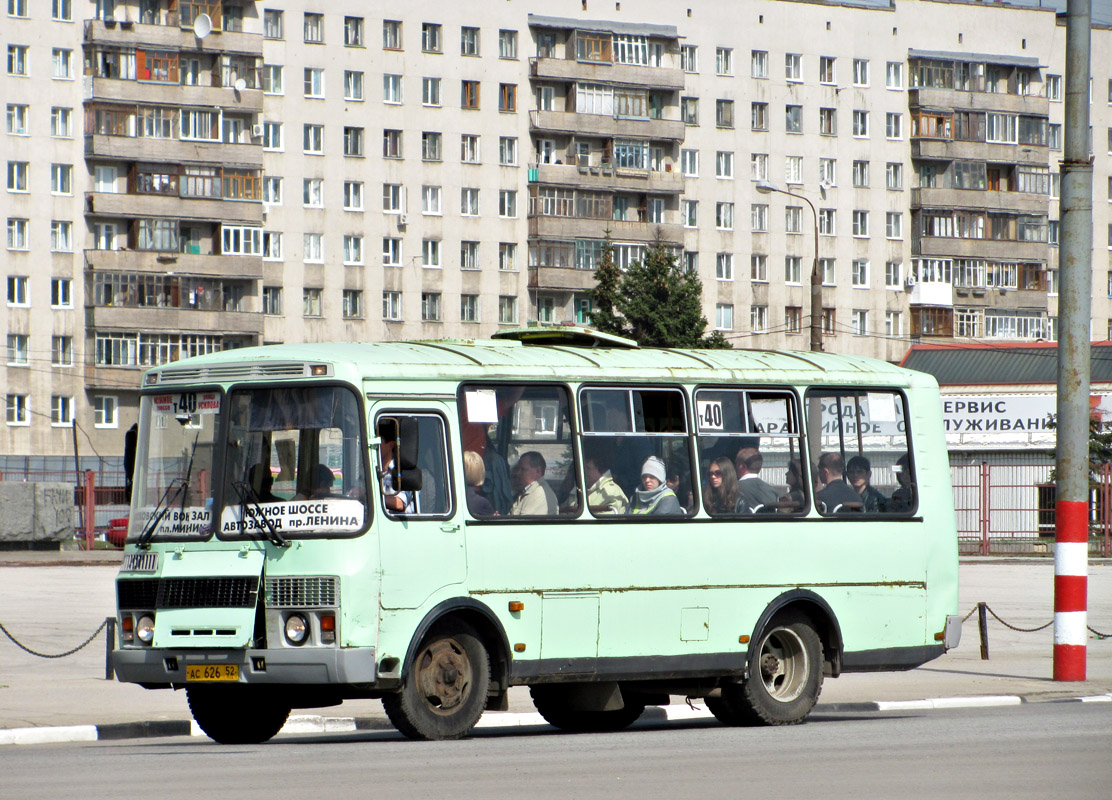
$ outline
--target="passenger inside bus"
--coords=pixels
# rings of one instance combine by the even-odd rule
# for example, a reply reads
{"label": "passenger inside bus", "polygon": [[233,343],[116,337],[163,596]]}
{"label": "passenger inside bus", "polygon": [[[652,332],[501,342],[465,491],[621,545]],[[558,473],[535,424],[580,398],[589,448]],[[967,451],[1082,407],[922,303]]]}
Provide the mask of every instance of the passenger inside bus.
{"label": "passenger inside bus", "polygon": [[322,463],[313,468],[312,475],[312,482],[309,498],[314,499],[325,498],[330,496],[332,487],[335,481],[335,476],[331,469]]}
{"label": "passenger inside bus", "polygon": [[738,478],[738,502],[736,511],[743,514],[756,513],[767,513],[775,511],[778,505],[779,491],[759,476],[764,460],[759,450],[755,447],[741,448],[737,453],[735,464]]}
{"label": "passenger inside bus", "polygon": [[248,482],[255,500],[260,503],[282,502],[283,498],[274,494],[272,490],[274,479],[269,464],[257,463],[250,468],[248,474]]}
{"label": "passenger inside bus", "polygon": [[495,516],[496,512],[492,504],[482,492],[486,472],[482,457],[473,450],[466,450],[464,454],[464,474],[466,486],[466,498],[469,511],[473,517],[486,517]]}
{"label": "passenger inside bus", "polygon": [[666,482],[666,469],[663,461],[655,456],[650,456],[643,464],[641,470],[641,488],[636,490],[632,511],[634,515],[678,515],[683,516],[684,512],[673,490],[669,488]]}
{"label": "passenger inside bus", "polygon": [[801,462],[797,459],[790,459],[787,469],[786,476],[788,491],[778,498],[778,507],[782,513],[792,513],[800,511],[806,506],[806,493],[804,487]]}
{"label": "passenger inside bus", "polygon": [[915,485],[912,478],[908,454],[905,453],[898,458],[893,468],[898,485],[891,497],[888,508],[892,513],[911,512],[915,505]]}
{"label": "passenger inside bus", "polygon": [[544,478],[546,463],[542,455],[535,451],[527,451],[520,456],[511,473],[515,493],[515,498],[509,513],[515,516],[555,516],[558,512],[558,505],[555,493]]}
{"label": "passenger inside bus", "polygon": [[666,463],[667,485],[676,495],[686,515],[695,514],[695,503],[694,496],[691,490],[689,462],[687,458],[677,455],[668,459]]}
{"label": "passenger inside bus", "polygon": [[[707,513],[712,515],[727,514],[733,514],[739,506],[739,485],[733,463],[728,458],[720,457],[710,462],[707,480],[703,493],[703,500]],[[749,513],[747,505],[745,513]]]}
{"label": "passenger inside bus", "polygon": [[628,497],[614,479],[610,471],[612,454],[610,450],[603,448],[597,448],[584,452],[584,475],[588,486],[587,499],[589,510],[595,514],[616,514],[620,515],[628,513],[629,507]]}
{"label": "passenger inside bus", "polygon": [[844,462],[840,453],[830,452],[821,456],[816,468],[818,486],[815,497],[821,511],[827,514],[835,514],[862,510],[863,504],[860,496],[844,479]]}
{"label": "passenger inside bus", "polygon": [[396,439],[384,434],[381,446],[380,456],[382,464],[380,478],[383,501],[387,509],[400,513],[415,513],[415,505],[413,493],[395,489],[394,482]]}
{"label": "passenger inside bus", "polygon": [[849,459],[846,466],[846,475],[851,486],[859,495],[863,504],[863,511],[872,513],[888,511],[888,499],[871,484],[872,469],[869,460],[860,454]]}

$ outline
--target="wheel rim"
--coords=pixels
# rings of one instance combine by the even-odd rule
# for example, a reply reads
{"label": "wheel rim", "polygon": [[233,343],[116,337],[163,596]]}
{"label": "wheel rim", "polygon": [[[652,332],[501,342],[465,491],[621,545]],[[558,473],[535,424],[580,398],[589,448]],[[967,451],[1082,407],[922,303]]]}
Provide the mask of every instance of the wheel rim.
{"label": "wheel rim", "polygon": [[801,638],[793,629],[782,627],[772,630],[764,641],[761,649],[759,668],[762,682],[769,696],[778,701],[786,703],[796,700],[804,691],[810,666],[807,651]]}
{"label": "wheel rim", "polygon": [[445,716],[455,713],[468,697],[472,683],[472,665],[463,647],[451,637],[437,640],[424,649],[417,660],[416,669],[416,686],[421,696],[432,711]]}

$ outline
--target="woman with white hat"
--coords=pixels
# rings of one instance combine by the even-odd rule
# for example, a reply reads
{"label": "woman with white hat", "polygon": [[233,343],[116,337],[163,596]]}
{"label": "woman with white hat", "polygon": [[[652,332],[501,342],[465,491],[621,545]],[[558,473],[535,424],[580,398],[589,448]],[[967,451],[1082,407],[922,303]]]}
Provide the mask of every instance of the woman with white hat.
{"label": "woman with white hat", "polygon": [[636,490],[632,508],[632,514],[671,515],[683,515],[683,510],[674,492],[666,483],[666,469],[663,461],[655,456],[650,456],[644,463],[641,470],[641,488]]}

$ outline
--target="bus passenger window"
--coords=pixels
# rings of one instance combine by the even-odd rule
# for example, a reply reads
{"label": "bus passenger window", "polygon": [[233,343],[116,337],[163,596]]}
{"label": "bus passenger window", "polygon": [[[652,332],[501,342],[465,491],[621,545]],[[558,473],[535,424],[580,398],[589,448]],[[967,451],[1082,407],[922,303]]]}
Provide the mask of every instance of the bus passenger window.
{"label": "bus passenger window", "polygon": [[[567,389],[561,386],[549,385],[470,384],[460,388],[459,410],[465,460],[470,459],[473,464],[468,482],[468,507],[472,517],[501,519],[578,516],[583,504],[571,447],[572,436]],[[481,486],[476,477],[481,466]]]}
{"label": "bus passenger window", "polygon": [[673,515],[683,516],[693,513],[695,505],[691,490],[689,447],[687,432],[685,396],[679,389],[644,389],[590,388],[580,392],[580,405],[583,428],[584,473],[587,482],[588,508],[595,516],[630,514]]}
{"label": "bus passenger window", "polygon": [[710,388],[696,391],[696,417],[698,425],[699,462],[704,506],[710,516],[750,516],[755,514],[802,513],[808,509],[808,493],[804,487],[800,459],[802,444],[795,396],[787,392]]}
{"label": "bus passenger window", "polygon": [[379,457],[380,489],[385,509],[392,514],[411,516],[450,516],[452,508],[448,458],[443,418],[432,414],[387,414],[379,415],[377,425],[382,440]]}
{"label": "bus passenger window", "polygon": [[807,394],[809,430],[808,438],[815,477],[815,499],[820,512],[825,515],[852,513],[881,514],[910,514],[916,505],[913,471],[909,455],[907,422],[902,394],[891,390],[813,390]]}

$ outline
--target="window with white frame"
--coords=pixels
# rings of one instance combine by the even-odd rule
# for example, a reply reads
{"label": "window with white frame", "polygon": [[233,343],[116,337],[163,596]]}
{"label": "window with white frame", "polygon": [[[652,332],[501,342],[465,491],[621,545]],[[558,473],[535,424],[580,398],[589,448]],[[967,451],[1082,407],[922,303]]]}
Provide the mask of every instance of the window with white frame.
{"label": "window with white frame", "polygon": [[383,20],[383,49],[390,50],[402,50],[402,22],[397,20]]}
{"label": "window with white frame", "polygon": [[434,23],[422,23],[422,34],[421,39],[423,52],[438,53],[442,51],[442,25]]}
{"label": "window with white frame", "polygon": [[364,73],[361,71],[345,70],[344,75],[344,99],[350,101],[356,101],[360,102],[364,100]]}
{"label": "window with white frame", "polygon": [[280,40],[284,38],[284,12],[280,10],[264,9],[264,38],[272,40]]}
{"label": "window with white frame", "polygon": [[51,164],[51,190],[52,194],[61,195],[72,195],[73,191],[73,166],[68,164]]}
{"label": "window with white frame", "polygon": [[888,162],[886,165],[886,188],[889,190],[903,190],[903,164],[898,162]]}
{"label": "window with white frame", "polygon": [[423,292],[421,296],[421,320],[427,322],[440,322],[442,317],[441,306],[442,293],[436,292]]}
{"label": "window with white frame", "polygon": [[820,108],[819,131],[820,135],[831,136],[837,135],[837,108]]}
{"label": "window with white frame", "polygon": [[15,192],[24,193],[28,191],[29,179],[29,162],[17,161],[7,161],[7,192]]}
{"label": "window with white frame", "polygon": [[716,307],[715,326],[717,330],[729,331],[734,329],[734,308],[733,304],[729,304],[717,303]]}
{"label": "window with white frame", "polygon": [[476,57],[480,56],[480,28],[465,26],[461,28],[461,44],[460,55],[465,56]]}
{"label": "window with white frame", "polygon": [[72,0],[52,0],[51,5],[51,18],[55,21],[64,21],[68,22],[73,20],[72,7]]}
{"label": "window with white frame", "polygon": [[426,185],[422,187],[422,213],[425,215],[442,215],[442,191],[440,186],[434,186]]}
{"label": "window with white frame", "polygon": [[859,138],[866,138],[869,134],[869,112],[864,110],[854,110],[852,117],[853,122],[852,127],[853,136]]}
{"label": "window with white frame", "polygon": [[751,153],[751,166],[750,179],[756,181],[763,181],[768,180],[768,154],[764,153]]}
{"label": "window with white frame", "polygon": [[768,283],[767,256],[763,254],[751,254],[751,282],[760,283]]}
{"label": "window with white frame", "polygon": [[821,276],[823,286],[833,286],[835,283],[836,270],[835,259],[829,258],[820,258],[818,264]]}
{"label": "window with white frame", "polygon": [[324,43],[324,25],[323,14],[317,13],[304,13],[304,34],[303,38],[305,43]]}
{"label": "window with white frame", "polygon": [[895,112],[886,112],[886,138],[890,140],[897,140],[902,139],[902,114]]}
{"label": "window with white frame", "polygon": [[768,232],[768,222],[769,208],[767,204],[752,204],[751,209],[751,228],[752,232]]}
{"label": "window with white frame", "polygon": [[323,208],[324,204],[324,181],[320,178],[307,178],[303,180],[303,206],[314,208]]}
{"label": "window with white frame", "polygon": [[306,98],[321,99],[325,98],[324,73],[324,68],[304,68],[304,95]]}
{"label": "window with white frame", "polygon": [[785,283],[797,285],[801,284],[802,272],[802,258],[799,256],[790,255],[785,257],[785,266],[784,277]]}
{"label": "window with white frame", "polygon": [[264,260],[275,261],[281,261],[283,258],[283,233],[278,231],[264,231],[262,240],[263,246],[262,256]]}
{"label": "window with white frame", "polygon": [[364,316],[363,301],[363,291],[358,289],[344,289],[342,295],[342,314],[345,319],[362,319]]}
{"label": "window with white frame", "polygon": [[71,138],[73,134],[72,129],[72,109],[65,107],[53,107],[51,110],[51,136],[58,138]]}
{"label": "window with white frame", "polygon": [[323,315],[322,302],[322,289],[314,287],[305,287],[303,290],[303,306],[302,313],[304,317],[319,317]]}
{"label": "window with white frame", "polygon": [[480,145],[480,136],[472,134],[461,134],[461,162],[469,164],[477,164],[481,163]]}
{"label": "window with white frame", "polygon": [[7,339],[7,366],[29,366],[29,336],[25,334],[8,334]]}
{"label": "window with white frame", "polygon": [[903,70],[903,62],[887,62],[886,67],[886,88],[892,90],[902,90],[904,87]]}
{"label": "window with white frame", "polygon": [[802,54],[788,53],[785,56],[785,80],[792,82],[798,82],[802,81]]}
{"label": "window with white frame", "polygon": [[402,97],[402,76],[399,74],[383,74],[383,102],[389,104],[400,104],[403,102]]}
{"label": "window with white frame", "polygon": [[750,328],[752,333],[764,333],[768,331],[769,319],[768,305],[751,305],[751,315]]}
{"label": "window with white frame", "polygon": [[71,221],[55,220],[51,220],[51,252],[72,252],[73,248],[73,224]]}
{"label": "window with white frame", "polygon": [[869,212],[866,210],[854,210],[852,213],[852,235],[857,238],[864,238],[869,236]]}
{"label": "window with white frame", "polygon": [[499,138],[499,163],[503,166],[517,166],[518,162],[518,141],[517,137],[504,136]]}
{"label": "window with white frame", "polygon": [[9,44],[7,48],[7,74],[13,76],[29,76],[28,65],[29,61],[28,56],[28,46]]}
{"label": "window with white frame", "polygon": [[74,400],[72,396],[58,395],[52,395],[51,402],[51,422],[52,426],[59,427],[63,426],[67,427],[72,426],[74,418]]}
{"label": "window with white frame", "polygon": [[785,106],[785,131],[788,133],[802,133],[802,106],[789,104]]}
{"label": "window with white frame", "polygon": [[427,238],[422,240],[422,265],[424,268],[437,269],[441,268],[441,241],[438,239]]}
{"label": "window with white frame", "polygon": [[69,80],[73,79],[73,52],[71,49],[59,48],[52,48],[52,77],[55,79],[62,79]]}
{"label": "window with white frame", "polygon": [[422,77],[422,105],[429,107],[438,107],[442,105],[441,96],[441,78],[437,77]]}
{"label": "window with white frame", "polygon": [[442,161],[442,136],[440,132],[424,131],[422,134],[422,161]]}
{"label": "window with white frame", "polygon": [[305,124],[303,127],[303,151],[308,154],[323,155],[324,149],[324,126],[319,124]]}
{"label": "window with white frame", "polygon": [[263,129],[262,146],[264,150],[279,151],[283,149],[283,127],[281,122],[263,122]]}
{"label": "window with white frame", "polygon": [[766,102],[751,102],[751,130],[756,131],[768,131],[769,104]]}
{"label": "window with white frame", "polygon": [[854,86],[865,87],[869,86],[869,63],[868,59],[853,59],[853,82]]}
{"label": "window with white frame", "polygon": [[499,216],[505,218],[517,218],[517,190],[499,190]]}
{"label": "window with white frame", "polygon": [[499,29],[499,58],[504,59],[518,59],[518,30]]}
{"label": "window with white frame", "polygon": [[474,187],[463,187],[461,190],[460,213],[464,216],[478,216],[480,212],[479,197],[480,199],[479,189]]}
{"label": "window with white frame", "polygon": [[903,336],[902,315],[900,311],[885,311],[885,336],[893,338]]}
{"label": "window with white frame", "polygon": [[264,64],[261,71],[261,87],[264,94],[273,95],[282,95],[284,92],[284,67],[281,65]]}
{"label": "window with white frame", "polygon": [[733,76],[733,49],[724,47],[716,47],[716,74],[720,76]]}
{"label": "window with white frame", "polygon": [[461,241],[460,252],[460,268],[463,270],[477,270],[481,268],[481,264],[479,259],[480,253],[480,243],[476,241]]}
{"label": "window with white frame", "polygon": [[29,225],[29,220],[22,218],[7,218],[7,250],[19,251],[29,249],[28,233]]}
{"label": "window with white frame", "polygon": [[869,162],[862,160],[854,160],[852,165],[853,179],[853,186],[856,188],[868,188],[869,184]]}
{"label": "window with white frame", "polygon": [[689,228],[697,228],[698,224],[698,201],[692,200],[681,200],[681,216],[683,220],[684,227]]}
{"label": "window with white frame", "polygon": [[399,159],[403,157],[402,150],[402,136],[403,132],[400,130],[384,129],[383,134],[383,158]]}
{"label": "window with white frame", "polygon": [[819,63],[819,82],[823,84],[836,84],[836,58],[828,56],[820,56]]}
{"label": "window with white frame", "polygon": [[832,187],[837,185],[836,166],[836,159],[832,158],[819,158],[819,177],[820,185],[825,184]]}
{"label": "window with white frame", "polygon": [[323,240],[323,234],[319,233],[305,233],[303,236],[303,259],[305,263],[324,263]]}
{"label": "window with white frame", "polygon": [[716,156],[716,177],[720,179],[733,179],[734,175],[734,153],[731,151],[717,151]]}
{"label": "window with white frame", "polygon": [[898,261],[887,261],[885,267],[885,286],[889,289],[902,289],[902,263]]}
{"label": "window with white frame", "polygon": [[346,234],[343,239],[344,259],[345,265],[362,265],[364,261],[363,236],[355,234]]}
{"label": "window with white frame", "polygon": [[119,423],[118,416],[119,406],[118,397],[113,395],[95,395],[93,399],[94,401],[94,428],[117,428]]}
{"label": "window with white frame", "polygon": [[732,281],[734,278],[733,265],[733,254],[728,252],[720,252],[716,254],[716,279],[722,281]]}
{"label": "window with white frame", "polygon": [[820,235],[832,236],[836,235],[836,210],[832,208],[820,208],[818,211],[818,227]]}
{"label": "window with white frame", "polygon": [[29,395],[23,394],[10,393],[6,395],[6,421],[9,426],[27,426],[30,422],[30,410]]}
{"label": "window with white frame", "polygon": [[785,156],[785,182],[791,184],[801,184],[803,181],[803,158],[800,156]]}
{"label": "window with white frame", "polygon": [[73,309],[72,279],[56,277],[51,279],[51,307],[55,309]]}
{"label": "window with white frame", "polygon": [[384,237],[382,240],[383,260],[383,265],[395,267],[402,265],[402,239],[394,237]]}
{"label": "window with white frame", "polygon": [[695,149],[681,149],[681,168],[682,174],[686,177],[698,177],[699,171],[699,151]]}
{"label": "window with white frame", "polygon": [[716,228],[720,230],[733,230],[734,224],[734,204],[731,202],[718,202],[716,205]]}
{"label": "window with white frame", "polygon": [[851,315],[851,322],[852,334],[855,336],[864,336],[868,335],[868,311],[863,309],[853,309]]}
{"label": "window with white frame", "polygon": [[517,244],[508,242],[499,242],[498,267],[500,271],[517,271],[518,267],[517,262]]}
{"label": "window with white frame", "polygon": [[785,232],[791,234],[802,234],[802,207],[796,206],[787,206],[785,209]]}
{"label": "window with white frame", "polygon": [[681,69],[687,73],[698,73],[698,46],[686,44],[681,46],[680,50],[681,62]]}
{"label": "window with white frame", "polygon": [[869,262],[865,259],[853,259],[851,266],[851,285],[860,288],[867,288],[869,285]]}
{"label": "window with white frame", "polygon": [[891,239],[902,239],[902,212],[886,212],[886,238]]}
{"label": "window with white frame", "polygon": [[345,16],[344,21],[344,45],[347,47],[364,47],[364,18],[352,16]]}
{"label": "window with white frame", "polygon": [[402,299],[401,292],[395,291],[384,291],[382,294],[382,316],[385,321],[401,321],[402,317]]}
{"label": "window with white frame", "polygon": [[751,77],[762,79],[768,78],[768,52],[761,50],[751,50]]}
{"label": "window with white frame", "polygon": [[516,296],[511,296],[501,295],[498,301],[498,320],[500,324],[516,324],[518,320],[518,300]]}
{"label": "window with white frame", "polygon": [[480,316],[479,295],[471,294],[461,294],[460,315],[460,321],[464,323],[476,323],[480,321]]}

